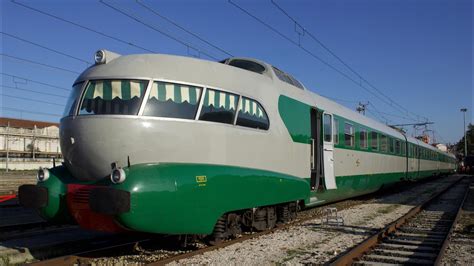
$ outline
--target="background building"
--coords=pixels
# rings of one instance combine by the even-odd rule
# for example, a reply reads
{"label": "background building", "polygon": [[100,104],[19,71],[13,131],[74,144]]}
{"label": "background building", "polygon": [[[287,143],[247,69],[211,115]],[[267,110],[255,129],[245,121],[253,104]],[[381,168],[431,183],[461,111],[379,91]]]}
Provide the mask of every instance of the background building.
{"label": "background building", "polygon": [[46,122],[6,118],[0,118],[0,157],[1,161],[0,168],[12,170],[21,170],[36,169],[41,166],[51,167],[53,163],[53,158],[57,159],[61,159],[61,152],[59,142],[59,123]]}

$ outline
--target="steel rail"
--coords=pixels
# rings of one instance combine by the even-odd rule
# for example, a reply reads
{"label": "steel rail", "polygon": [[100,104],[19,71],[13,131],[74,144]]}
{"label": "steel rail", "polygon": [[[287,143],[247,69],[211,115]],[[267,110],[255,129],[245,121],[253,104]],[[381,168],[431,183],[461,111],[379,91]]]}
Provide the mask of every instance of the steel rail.
{"label": "steel rail", "polygon": [[439,253],[435,261],[434,265],[440,265],[445,253],[446,249],[449,245],[451,241],[451,237],[455,227],[458,222],[458,221],[461,216],[463,207],[470,190],[469,185],[464,195],[463,199],[456,212],[456,215],[454,220],[444,240]]}
{"label": "steel rail", "polygon": [[[1,225],[0,226],[0,233],[3,233],[13,231],[19,231],[33,229],[38,228],[42,228],[46,226],[51,226],[52,224],[45,221],[40,221],[36,222],[30,222],[17,224]],[[1,236],[0,238],[1,240]]]}
{"label": "steel rail", "polygon": [[414,207],[408,212],[404,215],[388,225],[379,231],[356,246],[335,259],[329,262],[330,265],[351,265],[356,259],[360,258],[364,255],[379,243],[383,239],[393,233],[410,219],[419,213],[427,206],[446,192],[464,179],[464,177],[462,177],[457,180],[428,199],[419,205]]}
{"label": "steel rail", "polygon": [[90,265],[90,259],[103,256],[103,254],[115,254],[119,250],[127,250],[139,244],[151,241],[151,239],[148,238],[144,239],[137,239],[128,241],[121,243],[115,243],[111,245],[104,247],[100,247],[76,253],[72,255],[67,255],[63,256],[40,261],[32,263],[29,265],[42,266],[47,266],[52,265],[59,266],[82,265]]}

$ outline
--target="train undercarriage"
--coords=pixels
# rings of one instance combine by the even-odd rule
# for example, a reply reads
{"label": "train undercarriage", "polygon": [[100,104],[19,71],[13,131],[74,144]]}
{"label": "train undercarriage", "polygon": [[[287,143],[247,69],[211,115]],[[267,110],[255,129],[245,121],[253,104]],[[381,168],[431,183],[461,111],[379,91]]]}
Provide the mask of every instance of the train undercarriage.
{"label": "train undercarriage", "polygon": [[244,232],[263,231],[271,229],[280,224],[291,222],[297,217],[297,213],[301,207],[298,201],[275,205],[256,208],[254,208],[241,211],[227,213],[221,216],[216,223],[212,234],[206,237],[209,243],[214,245],[219,243],[226,239],[238,237],[240,235]]}

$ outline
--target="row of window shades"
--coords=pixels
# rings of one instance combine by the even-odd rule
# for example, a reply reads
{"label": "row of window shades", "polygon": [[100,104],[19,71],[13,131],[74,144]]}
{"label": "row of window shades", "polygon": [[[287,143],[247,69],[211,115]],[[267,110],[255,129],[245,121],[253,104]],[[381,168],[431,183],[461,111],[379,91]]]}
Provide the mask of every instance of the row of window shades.
{"label": "row of window shades", "polygon": [[[146,86],[146,81],[126,80],[99,80],[92,81],[88,84],[85,95],[85,100],[100,98],[108,101],[116,98],[124,100],[128,100],[134,97],[142,98],[144,94]],[[160,101],[166,101],[170,100],[176,103],[181,103],[185,102],[195,105],[201,97],[203,88],[178,84],[161,82],[154,82],[151,89],[149,99],[155,98]],[[224,92],[211,89],[208,89],[203,101],[203,106],[213,106],[219,108],[223,108],[226,110],[236,110],[239,96],[234,94]],[[256,101],[243,97],[239,110],[261,118],[265,116],[263,109]]]}

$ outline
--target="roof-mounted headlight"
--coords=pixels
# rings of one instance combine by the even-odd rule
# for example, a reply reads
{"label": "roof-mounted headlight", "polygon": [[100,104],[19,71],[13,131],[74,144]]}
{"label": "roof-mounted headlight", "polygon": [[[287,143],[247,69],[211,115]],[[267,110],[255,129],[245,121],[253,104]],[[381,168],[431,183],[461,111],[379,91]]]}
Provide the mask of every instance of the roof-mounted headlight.
{"label": "roof-mounted headlight", "polygon": [[94,60],[95,58],[95,63],[98,64],[102,64],[106,63],[106,54],[104,50],[99,50],[95,53]]}
{"label": "roof-mounted headlight", "polygon": [[120,57],[122,55],[114,53],[110,51],[104,50],[103,49],[97,51],[94,56],[94,60],[96,64],[104,64],[108,63],[116,58]]}
{"label": "roof-mounted headlight", "polygon": [[111,170],[113,171],[112,172],[110,176],[112,182],[116,184],[121,183],[125,181],[126,177],[125,171],[121,168],[115,168]]}
{"label": "roof-mounted headlight", "polygon": [[43,182],[47,180],[49,178],[50,174],[49,170],[45,168],[42,168],[40,167],[37,173],[37,178],[38,182]]}

